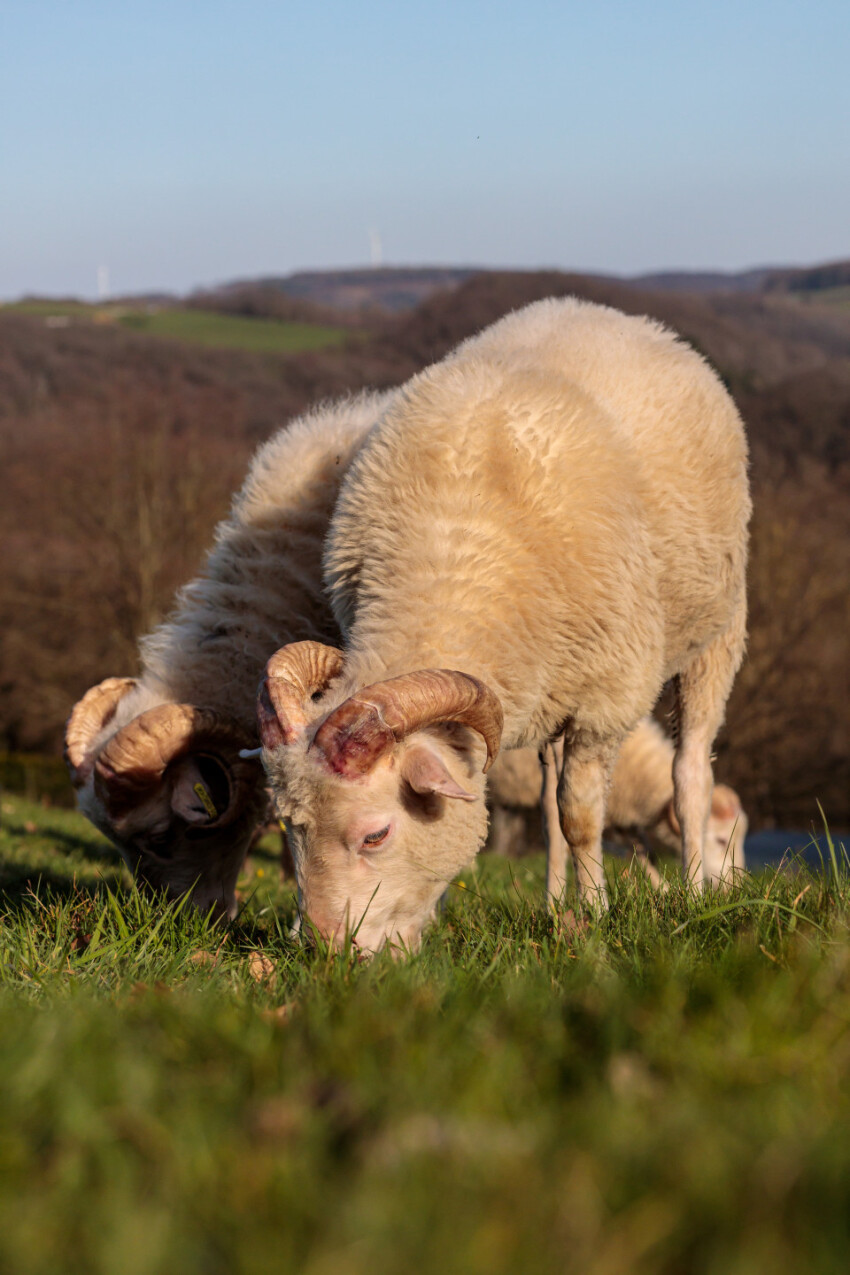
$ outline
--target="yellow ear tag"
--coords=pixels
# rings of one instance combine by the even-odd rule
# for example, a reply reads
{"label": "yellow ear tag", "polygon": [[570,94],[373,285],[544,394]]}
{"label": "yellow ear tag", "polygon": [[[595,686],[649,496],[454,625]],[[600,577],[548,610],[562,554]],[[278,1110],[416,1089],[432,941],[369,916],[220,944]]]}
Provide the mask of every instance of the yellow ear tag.
{"label": "yellow ear tag", "polygon": [[199,782],[193,786],[195,792],[202,802],[207,812],[211,819],[217,818],[217,811],[213,802],[207,790],[203,784]]}

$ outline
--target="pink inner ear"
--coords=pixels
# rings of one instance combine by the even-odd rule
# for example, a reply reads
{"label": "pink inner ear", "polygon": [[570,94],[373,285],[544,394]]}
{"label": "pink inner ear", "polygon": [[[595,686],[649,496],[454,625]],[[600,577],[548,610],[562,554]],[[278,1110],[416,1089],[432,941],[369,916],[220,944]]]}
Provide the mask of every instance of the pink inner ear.
{"label": "pink inner ear", "polygon": [[730,819],[740,814],[741,810],[740,802],[733,790],[723,785],[716,785],[713,791],[711,806],[711,812],[715,817],[723,819]]}
{"label": "pink inner ear", "polygon": [[425,745],[413,745],[405,751],[401,767],[401,774],[414,791],[421,794],[434,793],[447,797],[467,801],[477,801],[476,796],[466,791],[455,781],[439,756]]}
{"label": "pink inner ear", "polygon": [[671,799],[665,810],[665,816],[675,836],[681,836],[681,827],[676,815],[674,801]]}
{"label": "pink inner ear", "polygon": [[292,729],[287,733],[279,719],[271,699],[267,681],[264,679],[259,688],[257,703],[257,714],[258,730],[263,748],[270,751],[293,741],[295,733]]}

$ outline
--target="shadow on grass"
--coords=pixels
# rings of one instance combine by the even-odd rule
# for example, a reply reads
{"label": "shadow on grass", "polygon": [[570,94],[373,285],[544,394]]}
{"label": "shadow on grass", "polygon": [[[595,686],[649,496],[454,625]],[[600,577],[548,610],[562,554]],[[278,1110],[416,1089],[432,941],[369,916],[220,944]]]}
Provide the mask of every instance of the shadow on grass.
{"label": "shadow on grass", "polygon": [[253,950],[262,948],[271,937],[288,941],[294,918],[294,900],[287,899],[265,907],[258,914],[251,910],[249,898],[232,921],[195,913],[185,898],[177,900],[136,887],[120,866],[94,880],[81,880],[71,871],[63,873],[8,863],[0,863],[0,917],[5,915],[13,921],[22,921],[40,908],[92,908],[96,911],[119,908],[131,929],[137,926],[144,928],[171,915],[173,922],[185,910],[186,916],[181,924],[197,932],[197,938],[208,932],[215,932],[232,946]]}
{"label": "shadow on grass", "polygon": [[115,867],[114,874],[106,875],[96,880],[80,880],[73,871],[63,873],[42,869],[35,870],[27,865],[10,863],[0,864],[0,911],[20,911],[34,895],[49,894],[53,899],[66,901],[84,895],[92,899],[105,900],[108,893],[121,893],[126,889],[120,867]]}
{"label": "shadow on grass", "polygon": [[39,828],[35,834],[23,823],[7,823],[3,828],[9,835],[24,838],[35,836],[49,840],[65,851],[78,853],[90,863],[99,864],[112,859],[118,861],[118,854],[106,839],[95,840],[56,828],[51,827]]}
{"label": "shadow on grass", "polygon": [[267,844],[269,838],[263,838],[261,841],[253,845],[249,851],[250,857],[260,859],[272,863],[279,863],[281,858],[281,848],[280,844]]}

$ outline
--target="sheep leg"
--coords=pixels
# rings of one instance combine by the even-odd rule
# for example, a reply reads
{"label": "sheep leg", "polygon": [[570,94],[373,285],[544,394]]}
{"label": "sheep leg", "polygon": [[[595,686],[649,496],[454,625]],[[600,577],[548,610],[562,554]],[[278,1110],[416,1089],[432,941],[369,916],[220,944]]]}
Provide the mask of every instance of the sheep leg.
{"label": "sheep leg", "polygon": [[559,901],[564,898],[566,886],[566,873],[568,848],[562,832],[557,792],[559,776],[563,766],[563,738],[546,744],[540,750],[542,775],[541,810],[544,837],[547,853],[547,896],[550,901]]}
{"label": "sheep leg", "polygon": [[621,740],[585,742],[575,737],[564,750],[564,757],[558,790],[558,800],[562,832],[572,855],[580,901],[604,908],[608,904],[603,862],[602,843],[607,792]]}
{"label": "sheep leg", "polygon": [[523,844],[525,827],[523,813],[497,806],[491,812],[490,823],[489,850],[497,857],[516,858]]}
{"label": "sheep leg", "polygon": [[732,626],[697,656],[679,676],[677,691],[678,740],[673,767],[675,812],[681,828],[683,873],[686,879],[706,886],[717,881],[705,854],[706,831],[713,787],[711,752],[713,742],[723,720],[726,703],[743,654],[745,635],[745,614],[742,607]]}

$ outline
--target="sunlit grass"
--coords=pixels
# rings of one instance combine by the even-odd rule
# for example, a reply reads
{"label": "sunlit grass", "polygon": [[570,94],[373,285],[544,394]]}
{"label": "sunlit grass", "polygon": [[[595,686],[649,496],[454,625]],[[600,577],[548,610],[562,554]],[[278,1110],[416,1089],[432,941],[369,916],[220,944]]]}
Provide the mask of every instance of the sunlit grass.
{"label": "sunlit grass", "polygon": [[253,856],[240,883],[243,910],[233,927],[214,926],[187,909],[146,901],[131,890],[101,839],[76,816],[4,798],[0,839],[7,893],[0,907],[0,1268],[18,1272],[332,1272],[676,1272],[835,1272],[850,1260],[850,883],[841,845],[823,873],[771,871],[744,879],[726,896],[696,894],[677,880],[660,896],[637,875],[611,864],[611,910],[586,927],[567,907],[553,915],[542,903],[540,860],[482,860],[451,888],[444,913],[418,953],[405,961],[304,949],[288,935],[295,908],[291,887],[280,882],[273,837]]}

